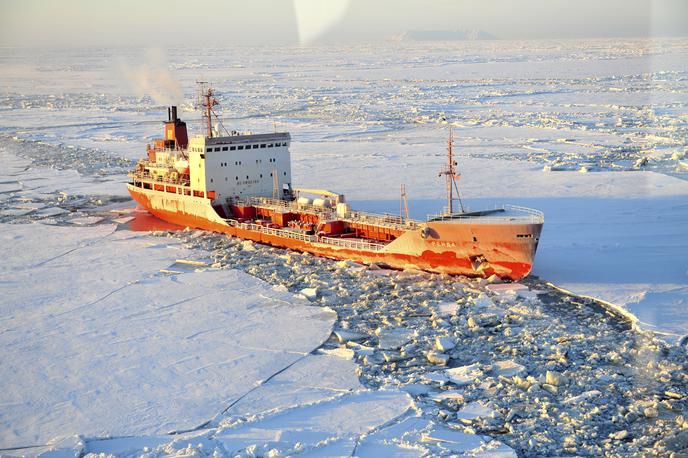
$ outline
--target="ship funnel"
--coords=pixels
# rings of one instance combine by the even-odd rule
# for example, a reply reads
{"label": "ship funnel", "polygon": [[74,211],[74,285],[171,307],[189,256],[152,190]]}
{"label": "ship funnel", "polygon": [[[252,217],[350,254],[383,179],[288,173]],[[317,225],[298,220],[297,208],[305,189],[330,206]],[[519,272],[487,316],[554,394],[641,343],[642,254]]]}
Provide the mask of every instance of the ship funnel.
{"label": "ship funnel", "polygon": [[172,149],[178,148],[185,149],[188,144],[188,136],[186,127],[186,123],[177,117],[177,106],[170,106],[168,109],[168,120],[165,124],[165,147]]}

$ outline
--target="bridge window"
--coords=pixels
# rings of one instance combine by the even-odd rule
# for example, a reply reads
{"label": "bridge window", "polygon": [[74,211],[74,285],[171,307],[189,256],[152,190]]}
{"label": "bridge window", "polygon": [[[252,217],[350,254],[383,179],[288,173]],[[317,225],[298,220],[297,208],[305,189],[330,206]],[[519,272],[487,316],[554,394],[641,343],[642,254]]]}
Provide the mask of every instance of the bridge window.
{"label": "bridge window", "polygon": [[232,151],[236,150],[236,147],[235,146],[231,146],[230,149],[230,151]]}
{"label": "bridge window", "polygon": [[261,143],[260,148],[266,148],[267,145],[266,144],[262,144]]}
{"label": "bridge window", "polygon": [[215,147],[214,150],[215,152],[219,152],[220,151],[220,147]]}
{"label": "bridge window", "polygon": [[269,145],[268,143],[268,148],[273,148],[274,145],[271,143]]}
{"label": "bridge window", "polygon": [[206,152],[212,152],[212,148],[206,148]]}
{"label": "bridge window", "polygon": [[226,146],[224,147],[222,147],[222,151],[228,151],[228,147]]}
{"label": "bridge window", "polygon": [[244,146],[243,145],[239,145],[237,148],[240,150],[243,150],[244,148]]}
{"label": "bridge window", "polygon": [[253,147],[253,149],[255,149],[259,148],[259,145],[258,144],[254,144]]}

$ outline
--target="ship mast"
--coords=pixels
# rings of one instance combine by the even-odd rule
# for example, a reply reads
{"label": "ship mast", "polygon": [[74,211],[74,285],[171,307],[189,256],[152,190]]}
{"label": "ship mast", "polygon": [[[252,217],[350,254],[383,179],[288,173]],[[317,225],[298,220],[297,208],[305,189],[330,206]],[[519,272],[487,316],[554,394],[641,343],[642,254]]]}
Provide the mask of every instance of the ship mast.
{"label": "ship mast", "polygon": [[453,203],[454,199],[453,194],[454,190],[456,190],[457,199],[459,203],[462,213],[464,209],[460,196],[458,186],[458,182],[460,175],[456,170],[457,163],[453,158],[453,133],[450,126],[447,151],[448,161],[447,165],[439,174],[439,176],[446,176],[447,206],[447,210],[446,214],[449,215],[453,214]]}
{"label": "ship mast", "polygon": [[212,139],[214,135],[212,127],[212,117],[214,115],[223,130],[229,135],[229,133],[222,123],[219,117],[212,108],[215,106],[220,104],[214,96],[215,94],[213,90],[210,86],[206,87],[207,81],[197,81],[199,88],[200,105],[203,110],[202,114],[203,120],[206,130],[206,136]]}

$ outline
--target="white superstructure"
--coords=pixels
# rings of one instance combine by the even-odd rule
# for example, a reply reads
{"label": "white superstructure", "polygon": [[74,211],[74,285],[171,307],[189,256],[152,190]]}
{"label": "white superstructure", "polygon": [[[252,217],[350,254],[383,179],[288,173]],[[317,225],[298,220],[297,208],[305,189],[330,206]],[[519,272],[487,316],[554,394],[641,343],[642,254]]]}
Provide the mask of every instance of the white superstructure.
{"label": "white superstructure", "polygon": [[188,148],[189,172],[190,186],[192,190],[211,196],[217,201],[224,202],[227,198],[262,197],[282,198],[291,188],[291,175],[289,145],[291,136],[287,133],[271,133],[273,134],[237,135],[210,138],[203,136],[191,137]]}

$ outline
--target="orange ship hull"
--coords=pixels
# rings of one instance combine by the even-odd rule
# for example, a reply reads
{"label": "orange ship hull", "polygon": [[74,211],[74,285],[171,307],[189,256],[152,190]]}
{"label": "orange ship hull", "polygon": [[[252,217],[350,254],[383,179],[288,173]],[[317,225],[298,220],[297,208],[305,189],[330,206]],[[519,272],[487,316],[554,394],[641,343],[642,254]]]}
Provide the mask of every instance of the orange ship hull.
{"label": "orange ship hull", "polygon": [[404,231],[399,237],[383,246],[371,244],[370,249],[341,246],[320,242],[327,239],[284,236],[285,231],[264,228],[251,224],[244,224],[234,220],[221,218],[213,208],[211,199],[180,195],[152,189],[144,189],[129,184],[128,189],[133,198],[151,213],[160,219],[182,226],[218,232],[267,245],[304,252],[335,259],[349,260],[366,264],[379,263],[397,269],[413,268],[438,273],[476,277],[487,277],[494,274],[505,279],[518,280],[526,276],[531,270],[543,223],[519,224],[506,224],[502,222],[479,222],[429,221],[424,235],[420,229]]}

